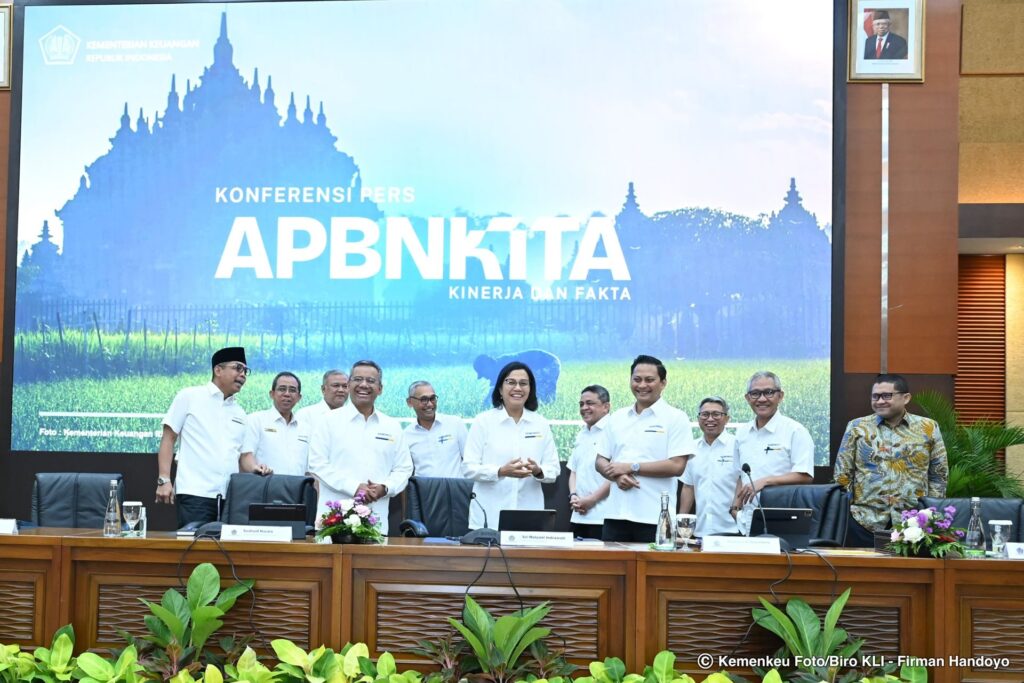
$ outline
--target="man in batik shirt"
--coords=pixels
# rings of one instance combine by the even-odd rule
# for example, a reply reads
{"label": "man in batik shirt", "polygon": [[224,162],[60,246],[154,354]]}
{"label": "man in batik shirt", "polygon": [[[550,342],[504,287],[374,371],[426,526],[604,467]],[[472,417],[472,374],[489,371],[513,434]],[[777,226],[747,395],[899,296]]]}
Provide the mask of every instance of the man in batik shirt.
{"label": "man in batik shirt", "polygon": [[874,532],[891,528],[893,515],[904,509],[916,508],[921,496],[943,497],[946,492],[948,469],[946,452],[938,424],[934,420],[908,413],[906,407],[911,400],[908,383],[901,375],[881,374],[875,378],[871,395],[872,415],[852,420],[847,427],[835,461],[834,480],[852,494],[851,509],[846,545],[854,547],[872,547]]}

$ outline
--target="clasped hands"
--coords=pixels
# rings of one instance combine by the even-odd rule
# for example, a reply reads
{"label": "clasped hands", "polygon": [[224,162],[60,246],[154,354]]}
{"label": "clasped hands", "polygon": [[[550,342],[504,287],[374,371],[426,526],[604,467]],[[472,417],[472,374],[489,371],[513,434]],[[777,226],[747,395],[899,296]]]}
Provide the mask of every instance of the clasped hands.
{"label": "clasped hands", "polygon": [[543,473],[542,468],[531,458],[524,460],[520,458],[516,458],[499,467],[498,474],[499,477],[503,477],[524,478],[532,476],[540,477]]}
{"label": "clasped hands", "polygon": [[367,504],[375,502],[383,498],[387,495],[387,488],[382,484],[376,484],[371,481],[359,484],[356,494],[362,494],[364,500]]}
{"label": "clasped hands", "polygon": [[622,490],[629,490],[635,488],[639,488],[640,484],[631,469],[631,463],[619,462],[612,462],[600,456],[596,461],[596,466],[599,472],[607,479],[614,482]]}

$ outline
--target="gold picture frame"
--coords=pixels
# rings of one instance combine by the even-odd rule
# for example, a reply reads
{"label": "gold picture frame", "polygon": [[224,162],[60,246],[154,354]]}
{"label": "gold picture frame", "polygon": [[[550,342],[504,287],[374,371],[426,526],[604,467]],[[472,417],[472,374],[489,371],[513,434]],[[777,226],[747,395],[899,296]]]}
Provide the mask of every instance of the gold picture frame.
{"label": "gold picture frame", "polygon": [[848,67],[848,82],[924,82],[925,0],[849,0]]}
{"label": "gold picture frame", "polygon": [[4,3],[0,5],[0,24],[2,24],[2,29],[0,29],[0,35],[2,35],[2,45],[0,45],[0,60],[2,60],[2,64],[0,64],[0,90],[7,90],[11,88],[12,60],[13,3]]}

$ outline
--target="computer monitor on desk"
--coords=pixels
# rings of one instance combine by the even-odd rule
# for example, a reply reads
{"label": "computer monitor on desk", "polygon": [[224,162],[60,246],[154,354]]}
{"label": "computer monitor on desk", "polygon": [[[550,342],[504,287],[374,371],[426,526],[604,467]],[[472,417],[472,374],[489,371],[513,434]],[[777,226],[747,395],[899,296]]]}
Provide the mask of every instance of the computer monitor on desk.
{"label": "computer monitor on desk", "polygon": [[291,527],[293,540],[300,540],[305,538],[307,532],[306,523],[306,515],[307,509],[305,504],[267,503],[251,503],[249,509],[249,524],[261,526],[286,526]]}
{"label": "computer monitor on desk", "polygon": [[[809,508],[762,508],[754,510],[750,530],[750,536],[756,536],[766,534],[777,536],[786,541],[793,548],[805,548],[809,545],[812,523],[813,510]],[[760,515],[763,509],[764,518]],[[765,519],[768,523],[765,530]]]}
{"label": "computer monitor on desk", "polygon": [[500,511],[498,527],[499,531],[538,531],[549,532],[555,530],[556,516],[556,511],[551,509],[535,510],[506,509]]}

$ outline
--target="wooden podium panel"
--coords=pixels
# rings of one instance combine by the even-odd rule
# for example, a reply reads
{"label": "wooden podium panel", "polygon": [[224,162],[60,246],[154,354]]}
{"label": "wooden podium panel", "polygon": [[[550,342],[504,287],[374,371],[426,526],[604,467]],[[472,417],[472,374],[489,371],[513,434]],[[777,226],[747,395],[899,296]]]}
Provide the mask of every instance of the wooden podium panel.
{"label": "wooden podium panel", "polygon": [[[948,667],[947,677],[937,681],[989,682],[1019,682],[1024,680],[1024,567],[1021,561],[973,560],[947,560],[946,604],[946,644],[952,666]],[[991,665],[992,660],[1001,660],[998,669]]]}
{"label": "wooden podium panel", "polygon": [[257,543],[233,542],[220,545],[211,540],[179,540],[171,534],[152,534],[146,539],[74,537],[64,541],[64,561],[68,590],[72,596],[69,615],[76,632],[79,645],[89,648],[123,645],[121,630],[136,634],[146,633],[143,618],[149,611],[138,598],[158,602],[169,587],[182,588],[195,565],[208,561],[217,567],[225,587],[233,584],[233,576],[255,580],[256,606],[250,593],[242,596],[225,619],[221,634],[260,632],[267,642],[277,638],[287,638],[306,648],[336,641],[338,606],[333,601],[339,593],[333,582],[341,569],[338,548],[307,543]]}
{"label": "wooden podium panel", "polygon": [[389,539],[388,546],[346,546],[344,550],[343,613],[348,620],[343,628],[343,641],[365,641],[374,655],[389,650],[403,666],[421,666],[424,660],[409,652],[419,639],[439,639],[451,630],[448,617],[460,619],[468,586],[472,583],[471,596],[496,616],[519,609],[517,590],[526,608],[550,600],[552,608],[545,622],[557,643],[564,640],[569,658],[578,664],[614,655],[626,658],[632,657],[634,616],[628,598],[633,592],[633,554],[629,551],[600,548],[572,550],[504,549],[461,546],[429,546],[413,540]]}
{"label": "wooden podium panel", "polygon": [[61,530],[50,530],[49,534],[27,532],[22,535],[0,536],[0,637],[0,643],[35,647],[49,646],[53,631],[61,626],[61,570]]}
{"label": "wooden podium panel", "polygon": [[678,656],[680,668],[693,674],[710,673],[696,664],[699,654],[711,655],[716,663],[723,657],[745,658],[771,656],[782,644],[776,637],[757,626],[750,630],[752,608],[759,605],[759,596],[780,604],[792,597],[803,598],[823,616],[833,599],[850,586],[854,589],[839,624],[855,636],[866,640],[864,654],[894,657],[901,655],[931,656],[936,630],[936,586],[941,586],[942,560],[840,555],[827,557],[835,572],[820,557],[806,552],[786,557],[691,553],[659,553],[654,551],[638,553],[637,612],[642,615],[637,636],[642,661],[650,662],[658,651],[669,648]]}

